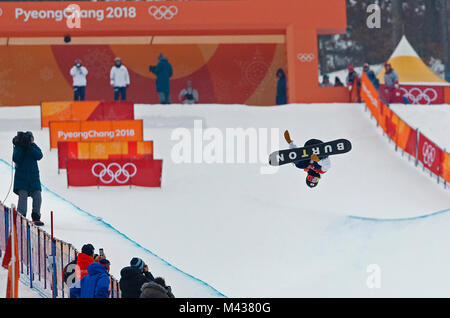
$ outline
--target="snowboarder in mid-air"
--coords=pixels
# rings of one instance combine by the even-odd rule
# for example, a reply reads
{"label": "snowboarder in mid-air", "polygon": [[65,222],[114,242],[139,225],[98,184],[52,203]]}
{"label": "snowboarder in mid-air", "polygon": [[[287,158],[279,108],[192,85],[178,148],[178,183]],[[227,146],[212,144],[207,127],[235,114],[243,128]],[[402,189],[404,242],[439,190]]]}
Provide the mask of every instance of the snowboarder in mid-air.
{"label": "snowboarder in mid-air", "polygon": [[[322,174],[326,173],[330,169],[331,165],[330,160],[328,156],[323,156],[321,159],[317,154],[312,154],[308,159],[297,161],[293,163],[297,168],[302,169],[307,172],[306,183],[309,187],[313,188],[317,186]],[[299,147],[291,140],[290,135],[287,129],[284,134],[285,139],[289,145],[290,150]],[[323,143],[323,142],[317,139],[311,139],[306,141],[304,145],[305,147]]]}

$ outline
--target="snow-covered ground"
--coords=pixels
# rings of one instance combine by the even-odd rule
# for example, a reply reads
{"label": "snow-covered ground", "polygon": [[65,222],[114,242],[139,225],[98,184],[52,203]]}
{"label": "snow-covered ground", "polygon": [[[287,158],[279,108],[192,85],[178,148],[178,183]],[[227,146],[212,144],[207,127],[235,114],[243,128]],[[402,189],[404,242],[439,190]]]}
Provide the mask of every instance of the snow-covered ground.
{"label": "snow-covered ground", "polygon": [[[19,281],[18,296],[20,298],[41,298],[42,296],[38,292],[34,290],[29,288],[29,285],[26,284],[21,281]],[[0,298],[5,298],[6,294],[6,290],[8,275],[8,271],[1,266],[0,267]]]}
{"label": "snow-covered ground", "polygon": [[395,112],[412,127],[416,129],[417,127],[425,135],[441,147],[447,149],[447,152],[450,152],[450,105],[446,104],[442,105],[415,105],[391,104],[390,108]]}
{"label": "snow-covered ground", "polygon": [[[162,188],[67,188],[66,173],[57,174],[57,150],[49,151],[48,129],[40,129],[39,107],[0,108],[0,201],[7,194],[11,175],[12,138],[18,130],[32,130],[45,158],[39,163],[44,187],[42,212],[45,229],[49,230],[51,209],[55,214],[55,236],[80,247],[89,241],[97,248],[103,247],[111,263],[111,273],[119,279],[121,270],[133,256],[144,258],[154,275],[164,277],[177,297],[366,297],[447,297],[450,292],[450,256],[445,247],[450,238],[450,193],[394,150],[361,104],[314,104],[277,107],[250,107],[238,105],[173,105],[167,106],[135,105],[135,118],[144,120],[144,138],[155,141],[155,157],[163,160]],[[204,129],[215,128],[208,133],[225,136],[227,128],[242,128],[258,132],[258,138],[265,137],[262,128],[273,129],[278,135],[276,142],[284,148],[283,131],[289,128],[292,139],[300,145],[310,138],[326,140],[348,138],[354,146],[350,153],[332,157],[332,167],[314,190],[305,186],[305,172],[290,165],[281,167],[274,173],[264,173],[269,149],[261,155],[259,163],[175,163],[173,150],[180,142],[173,139],[173,132],[189,132],[195,140],[193,127],[196,120],[202,120]],[[367,282],[373,278],[372,269],[379,270],[380,288],[369,288]],[[16,203],[17,197],[11,193],[5,203]],[[205,153],[212,140],[203,140]]]}

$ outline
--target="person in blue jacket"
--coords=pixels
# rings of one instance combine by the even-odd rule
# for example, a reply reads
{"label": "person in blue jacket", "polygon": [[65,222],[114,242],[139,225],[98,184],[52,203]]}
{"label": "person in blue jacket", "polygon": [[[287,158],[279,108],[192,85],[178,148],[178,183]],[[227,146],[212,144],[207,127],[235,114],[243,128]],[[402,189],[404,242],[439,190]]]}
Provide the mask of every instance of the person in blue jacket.
{"label": "person in blue jacket", "polygon": [[278,105],[282,105],[287,104],[286,84],[286,77],[284,72],[281,68],[277,70],[276,75],[278,79],[277,85],[276,104]]}
{"label": "person in blue jacket", "polygon": [[31,196],[33,201],[32,206],[32,220],[34,224],[40,226],[44,223],[40,221],[41,215],[40,211],[42,202],[41,193],[41,185],[39,171],[37,162],[43,158],[42,150],[34,143],[34,138],[32,132],[28,131],[26,132],[18,132],[17,136],[14,137],[13,142],[14,147],[13,152],[13,161],[15,165],[14,185],[13,190],[19,197],[17,211],[25,217],[27,213],[27,201],[29,196]]}
{"label": "person in blue jacket", "polygon": [[[110,267],[105,266],[98,262],[94,262],[89,265],[87,269],[88,275],[73,284],[70,290],[70,298],[109,298],[110,279],[107,268]],[[107,265],[109,266],[109,261]]]}
{"label": "person in blue jacket", "polygon": [[171,104],[170,93],[170,79],[173,75],[173,71],[172,67],[167,58],[162,54],[158,57],[159,63],[155,66],[150,66],[150,71],[156,75],[156,89],[159,95],[160,103],[163,104]]}

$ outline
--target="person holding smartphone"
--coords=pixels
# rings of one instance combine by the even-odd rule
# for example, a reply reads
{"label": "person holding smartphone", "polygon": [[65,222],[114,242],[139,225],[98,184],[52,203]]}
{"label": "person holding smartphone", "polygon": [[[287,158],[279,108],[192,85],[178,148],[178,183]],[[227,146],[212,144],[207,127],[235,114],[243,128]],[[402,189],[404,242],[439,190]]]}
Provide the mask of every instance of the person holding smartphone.
{"label": "person holding smartphone", "polygon": [[84,101],[85,99],[85,91],[87,83],[86,77],[88,73],[88,70],[82,65],[81,60],[77,58],[73,67],[71,68],[70,73],[73,79],[74,101]]}

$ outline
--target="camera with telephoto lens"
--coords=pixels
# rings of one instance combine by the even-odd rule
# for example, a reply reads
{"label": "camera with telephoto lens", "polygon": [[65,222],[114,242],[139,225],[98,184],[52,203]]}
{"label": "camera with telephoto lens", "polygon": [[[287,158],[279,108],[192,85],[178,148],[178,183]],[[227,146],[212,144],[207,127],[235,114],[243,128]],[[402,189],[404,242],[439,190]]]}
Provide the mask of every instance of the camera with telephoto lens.
{"label": "camera with telephoto lens", "polygon": [[156,68],[156,66],[149,66],[149,70],[150,72],[154,72],[154,71]]}
{"label": "camera with telephoto lens", "polygon": [[31,135],[24,132],[19,131],[12,141],[13,145],[19,147],[25,147],[31,144]]}

